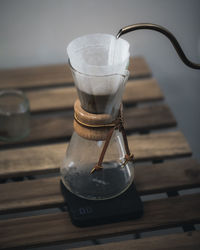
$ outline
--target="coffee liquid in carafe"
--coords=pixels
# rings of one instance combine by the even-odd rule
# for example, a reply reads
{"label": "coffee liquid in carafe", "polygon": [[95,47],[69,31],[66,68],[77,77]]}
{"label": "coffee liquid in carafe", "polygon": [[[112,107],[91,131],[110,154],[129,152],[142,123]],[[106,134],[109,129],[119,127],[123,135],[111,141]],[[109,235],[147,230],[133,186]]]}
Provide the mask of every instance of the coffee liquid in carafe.
{"label": "coffee liquid in carafe", "polygon": [[115,110],[119,101],[117,101],[121,99],[122,92],[121,88],[123,87],[121,86],[119,86],[119,87],[115,93],[111,94],[104,94],[100,95],[94,94],[96,95],[90,94],[86,93],[88,92],[81,91],[81,90],[77,88],[78,95],[83,109],[90,113],[94,113],[98,114],[105,113],[110,113],[115,112]]}

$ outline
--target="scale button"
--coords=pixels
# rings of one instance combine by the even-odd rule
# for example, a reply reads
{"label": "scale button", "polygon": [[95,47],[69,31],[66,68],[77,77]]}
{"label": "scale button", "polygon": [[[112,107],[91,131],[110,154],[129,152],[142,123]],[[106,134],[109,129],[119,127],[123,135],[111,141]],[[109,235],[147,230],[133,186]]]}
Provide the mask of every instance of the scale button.
{"label": "scale button", "polygon": [[92,207],[86,206],[88,207],[80,207],[79,209],[79,213],[80,215],[84,215],[91,214],[93,211]]}

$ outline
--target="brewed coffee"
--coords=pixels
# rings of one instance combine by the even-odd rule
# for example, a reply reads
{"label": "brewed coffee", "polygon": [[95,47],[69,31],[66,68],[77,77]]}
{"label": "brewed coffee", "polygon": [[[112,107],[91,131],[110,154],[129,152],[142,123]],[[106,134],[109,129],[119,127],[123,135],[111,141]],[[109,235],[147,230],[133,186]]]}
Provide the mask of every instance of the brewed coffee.
{"label": "brewed coffee", "polygon": [[124,192],[131,184],[133,180],[133,167],[132,163],[128,163],[127,165],[122,168],[122,165],[118,162],[111,161],[113,162],[104,162],[103,165],[104,168],[98,172],[94,172],[93,175],[89,174],[92,166],[95,165],[95,162],[91,164],[83,165],[82,166],[83,169],[88,170],[81,173],[82,176],[85,181],[80,180],[80,173],[75,167],[68,170],[66,175],[62,177],[64,183],[69,190],[73,190],[77,196],[86,198],[90,200],[96,200],[109,199],[117,196]]}
{"label": "brewed coffee", "polygon": [[121,100],[122,92],[122,90],[123,86],[120,86],[116,92],[112,94],[108,94],[96,95],[89,94],[77,88],[78,95],[81,103],[82,108],[86,111],[90,113],[101,114],[103,113],[112,114],[114,118],[117,114],[119,109],[119,100]]}

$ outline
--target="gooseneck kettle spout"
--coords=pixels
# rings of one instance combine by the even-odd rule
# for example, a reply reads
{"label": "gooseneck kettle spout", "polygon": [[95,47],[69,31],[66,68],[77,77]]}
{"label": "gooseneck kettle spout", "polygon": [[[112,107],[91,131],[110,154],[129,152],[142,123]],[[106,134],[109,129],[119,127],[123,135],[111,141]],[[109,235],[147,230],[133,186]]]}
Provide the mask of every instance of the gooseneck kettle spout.
{"label": "gooseneck kettle spout", "polygon": [[200,69],[200,64],[193,63],[193,62],[188,59],[182,49],[174,35],[169,31],[165,28],[161,26],[155,24],[147,23],[137,23],[139,24],[135,24],[127,26],[121,29],[120,30],[117,35],[116,38],[118,38],[123,35],[132,31],[144,29],[150,30],[154,30],[159,32],[166,36],[171,42],[173,46],[178,54],[181,60],[189,67],[195,69]]}

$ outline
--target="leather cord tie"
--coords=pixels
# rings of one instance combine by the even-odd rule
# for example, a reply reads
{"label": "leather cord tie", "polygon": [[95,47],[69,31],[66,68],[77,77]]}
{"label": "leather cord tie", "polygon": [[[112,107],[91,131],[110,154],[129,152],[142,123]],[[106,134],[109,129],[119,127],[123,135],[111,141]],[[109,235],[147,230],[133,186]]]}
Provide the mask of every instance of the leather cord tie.
{"label": "leather cord tie", "polygon": [[126,132],[124,128],[123,123],[122,111],[121,110],[119,116],[113,123],[112,121],[113,126],[108,133],[102,150],[100,155],[98,163],[97,163],[91,171],[90,173],[92,174],[93,172],[98,171],[102,169],[103,169],[103,167],[102,165],[105,154],[109,144],[114,131],[115,130],[119,130],[122,134],[125,147],[126,153],[124,162],[122,163],[122,167],[124,167],[129,161],[133,162],[134,160],[134,155],[130,153]]}

